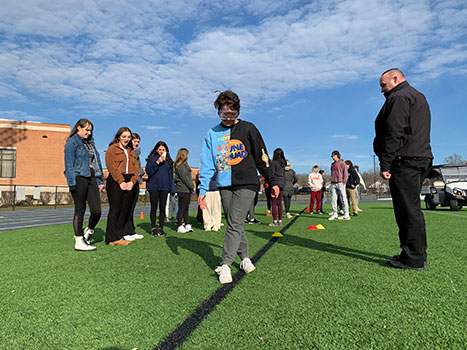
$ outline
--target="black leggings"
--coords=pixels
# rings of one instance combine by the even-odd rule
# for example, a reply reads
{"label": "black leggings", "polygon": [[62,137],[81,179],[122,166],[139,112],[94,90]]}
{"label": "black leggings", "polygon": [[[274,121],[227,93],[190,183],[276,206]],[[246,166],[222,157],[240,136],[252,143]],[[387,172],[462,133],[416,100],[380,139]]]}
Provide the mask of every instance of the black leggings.
{"label": "black leggings", "polygon": [[290,211],[291,202],[292,194],[288,192],[286,193],[284,193],[283,196],[284,205],[286,213],[289,213]]}
{"label": "black leggings", "polygon": [[134,213],[139,197],[139,183],[137,182],[134,186],[134,190],[136,194],[133,199],[133,201],[130,208],[130,214],[124,226],[124,235],[132,235],[136,234],[134,222]]}
{"label": "black leggings", "polygon": [[76,236],[83,236],[83,221],[86,208],[86,200],[88,203],[90,211],[90,215],[88,227],[93,230],[99,221],[101,214],[101,207],[99,191],[95,176],[94,170],[91,170],[91,177],[76,176],[76,190],[71,192],[74,201],[75,207],[73,222],[74,231]]}
{"label": "black leggings", "polygon": [[158,205],[160,209],[159,221],[159,225],[162,230],[165,222],[166,214],[165,210],[169,191],[161,190],[149,190],[151,207],[150,212],[151,228],[156,228],[156,221]]}
{"label": "black leggings", "polygon": [[177,223],[179,226],[185,223],[185,225],[189,224],[189,207],[191,196],[191,194],[187,192],[178,192],[179,203],[179,207],[177,215]]}

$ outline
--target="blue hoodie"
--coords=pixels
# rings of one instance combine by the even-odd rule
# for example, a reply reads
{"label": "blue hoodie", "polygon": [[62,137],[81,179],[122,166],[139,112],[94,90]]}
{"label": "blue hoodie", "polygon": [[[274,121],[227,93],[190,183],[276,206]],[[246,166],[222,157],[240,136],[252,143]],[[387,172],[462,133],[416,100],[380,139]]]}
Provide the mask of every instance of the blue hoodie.
{"label": "blue hoodie", "polygon": [[173,166],[168,164],[167,159],[159,164],[156,163],[160,156],[159,154],[154,154],[148,158],[145,170],[148,176],[147,186],[147,190],[160,190],[169,191],[171,195],[175,193],[174,177]]}

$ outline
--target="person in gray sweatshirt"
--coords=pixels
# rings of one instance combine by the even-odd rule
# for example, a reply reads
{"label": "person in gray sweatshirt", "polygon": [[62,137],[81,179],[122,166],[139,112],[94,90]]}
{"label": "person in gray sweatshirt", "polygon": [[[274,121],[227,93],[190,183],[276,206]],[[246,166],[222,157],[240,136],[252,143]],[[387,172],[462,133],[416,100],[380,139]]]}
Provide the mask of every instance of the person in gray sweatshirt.
{"label": "person in gray sweatshirt", "polygon": [[[330,189],[331,197],[332,213],[329,220],[341,219],[342,220],[350,220],[348,202],[347,202],[345,186],[347,182],[348,175],[348,171],[347,166],[341,157],[339,151],[334,150],[331,155],[331,156],[334,161],[331,165],[331,182]],[[344,206],[344,216],[338,217],[337,206],[337,202],[339,196]]]}

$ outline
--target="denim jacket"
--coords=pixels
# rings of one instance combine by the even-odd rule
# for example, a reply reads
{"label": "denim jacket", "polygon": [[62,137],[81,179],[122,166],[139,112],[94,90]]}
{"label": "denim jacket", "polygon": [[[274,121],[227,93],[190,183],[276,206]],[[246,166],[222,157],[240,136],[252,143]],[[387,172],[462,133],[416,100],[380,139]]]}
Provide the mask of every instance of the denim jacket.
{"label": "denim jacket", "polygon": [[[69,187],[76,186],[76,176],[90,177],[91,175],[89,152],[81,137],[77,133],[68,139],[65,146],[65,169],[64,173]],[[103,172],[99,154],[95,146],[93,138],[90,142],[94,150],[95,158],[92,165],[94,170],[97,183],[99,185],[103,185]]]}

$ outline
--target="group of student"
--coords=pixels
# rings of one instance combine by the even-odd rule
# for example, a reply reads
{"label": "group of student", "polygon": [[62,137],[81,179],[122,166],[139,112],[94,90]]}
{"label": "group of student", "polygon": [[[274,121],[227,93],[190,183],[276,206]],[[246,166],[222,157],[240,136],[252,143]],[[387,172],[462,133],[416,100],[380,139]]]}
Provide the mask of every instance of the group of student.
{"label": "group of student", "polygon": [[[101,217],[101,204],[100,193],[104,187],[102,164],[92,136],[93,128],[92,122],[84,118],[79,120],[71,130],[65,145],[65,174],[75,206],[73,221],[76,251],[92,251],[97,249],[90,244],[94,230]],[[144,238],[144,236],[136,233],[133,220],[135,207],[138,199],[139,189],[144,172],[141,166],[139,143],[141,137],[136,133],[132,133],[128,127],[119,128],[105,153],[105,161],[108,172],[108,176],[105,187],[109,204],[105,240],[109,246],[127,246],[134,240]],[[188,164],[188,149],[180,148],[174,162],[171,158],[167,144],[160,140],[147,157],[146,172],[148,176],[147,189],[150,195],[151,207],[151,236],[164,236],[165,210],[168,194],[172,199],[177,192],[179,209],[177,214],[178,232],[192,232],[188,213],[191,194],[194,186],[191,177],[191,170]],[[87,227],[83,229],[83,222],[87,202],[89,206],[90,216]],[[159,205],[160,209],[159,226],[156,226],[156,213]]]}
{"label": "group of student", "polygon": [[[361,210],[358,206],[358,202],[357,198],[359,185],[365,186],[363,179],[358,171],[358,166],[354,166],[351,160],[344,161],[341,157],[339,151],[334,150],[331,155],[333,162],[331,165],[331,183],[329,187],[329,191],[331,195],[331,202],[332,210],[330,214],[329,220],[333,220],[337,219],[344,220],[350,220],[349,208],[352,206],[354,216],[358,216],[358,214]],[[308,186],[311,188],[309,212],[313,214],[314,205],[316,201],[316,214],[325,214],[322,208],[324,201],[324,196],[327,190],[324,175],[324,171],[319,169],[319,165],[314,165],[313,170],[308,177]],[[339,212],[342,216],[338,216]]]}
{"label": "group of student", "polygon": [[[266,192],[270,194],[273,222],[268,226],[277,227],[282,225],[283,212],[282,201],[284,197],[286,216],[290,218],[290,202],[297,176],[286,159],[281,148],[275,149],[271,161],[262,137],[254,124],[238,119],[240,112],[240,99],[233,91],[224,91],[219,94],[214,104],[221,122],[209,130],[203,142],[198,184],[198,205],[203,210],[204,227],[207,231],[220,229],[221,205],[226,220],[221,265],[215,269],[222,284],[232,282],[230,267],[237,255],[241,258],[240,268],[247,274],[257,269],[249,258],[249,245],[244,229],[245,220],[250,223],[258,223],[254,218],[254,206],[257,200],[258,182],[258,171],[267,185]],[[102,165],[92,136],[93,124],[88,119],[80,119],[72,129],[65,145],[65,174],[75,205],[73,224],[75,236],[75,250],[82,251],[97,250],[91,243],[92,235],[101,215],[100,194],[104,186]],[[141,138],[126,127],[120,127],[106,150],[105,161],[109,174],[105,185],[109,203],[109,210],[105,235],[105,243],[112,246],[125,246],[134,240],[143,238],[143,235],[136,234],[133,222],[134,212],[144,172],[141,167],[139,144]],[[173,162],[166,142],[159,141],[146,159],[147,189],[150,195],[151,207],[151,236],[165,236],[164,227],[166,219],[165,209],[168,199],[172,202],[176,193],[178,197],[177,232],[192,232],[188,212],[191,195],[194,190],[188,158],[190,152],[185,148],[180,148]],[[350,169],[341,159],[338,151],[334,151],[332,155],[334,162],[331,167],[332,220],[337,218],[337,198],[341,197],[345,212],[343,219],[349,219],[345,187]],[[322,194],[326,187],[324,183],[316,183],[314,177],[324,179],[324,171],[320,175],[315,165],[309,184],[312,189],[310,208],[313,213],[313,202],[317,201],[317,211],[322,213]],[[83,220],[87,201],[90,212],[89,225],[83,229]],[[159,226],[156,226],[156,214],[159,206]]]}

